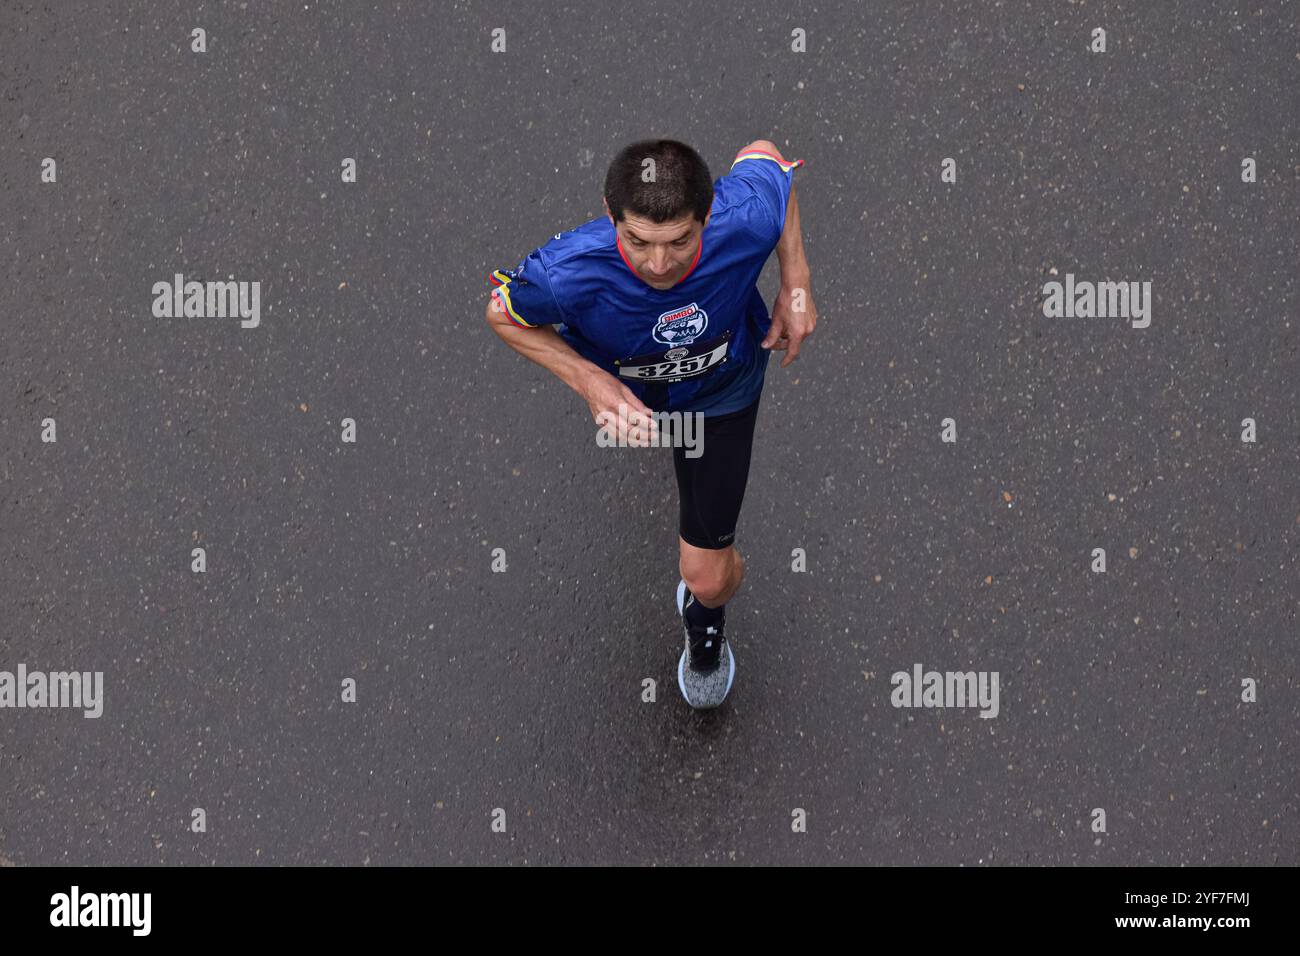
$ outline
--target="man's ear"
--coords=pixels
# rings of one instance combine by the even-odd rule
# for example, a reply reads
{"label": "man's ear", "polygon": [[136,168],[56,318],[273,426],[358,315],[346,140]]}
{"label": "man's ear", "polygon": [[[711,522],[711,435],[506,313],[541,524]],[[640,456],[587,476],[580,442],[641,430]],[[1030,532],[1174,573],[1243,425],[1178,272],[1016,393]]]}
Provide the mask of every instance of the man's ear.
{"label": "man's ear", "polygon": [[613,218],[612,214],[609,209],[607,201],[603,196],[602,199],[602,204],[606,215],[610,220],[612,224],[616,225]]}

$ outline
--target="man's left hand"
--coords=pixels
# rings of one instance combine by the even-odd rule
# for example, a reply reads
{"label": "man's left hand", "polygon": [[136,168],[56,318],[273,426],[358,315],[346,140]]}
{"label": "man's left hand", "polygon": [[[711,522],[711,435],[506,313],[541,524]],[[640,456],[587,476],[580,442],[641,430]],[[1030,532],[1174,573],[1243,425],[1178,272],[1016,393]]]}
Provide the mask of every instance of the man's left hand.
{"label": "man's left hand", "polygon": [[812,334],[816,325],[817,311],[811,295],[810,283],[806,280],[783,282],[771,315],[771,325],[768,333],[761,345],[764,349],[786,350],[787,354],[781,362],[781,368],[785,368],[798,357],[801,342]]}

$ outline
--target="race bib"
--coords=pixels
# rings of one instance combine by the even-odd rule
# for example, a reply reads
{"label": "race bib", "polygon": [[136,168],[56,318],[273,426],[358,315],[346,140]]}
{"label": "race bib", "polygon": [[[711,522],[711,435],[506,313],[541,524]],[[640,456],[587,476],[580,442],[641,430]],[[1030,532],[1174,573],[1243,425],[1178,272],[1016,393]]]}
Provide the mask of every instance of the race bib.
{"label": "race bib", "polygon": [[698,376],[710,371],[726,361],[731,334],[729,330],[718,337],[686,346],[679,346],[616,361],[619,377],[648,382],[671,383]]}

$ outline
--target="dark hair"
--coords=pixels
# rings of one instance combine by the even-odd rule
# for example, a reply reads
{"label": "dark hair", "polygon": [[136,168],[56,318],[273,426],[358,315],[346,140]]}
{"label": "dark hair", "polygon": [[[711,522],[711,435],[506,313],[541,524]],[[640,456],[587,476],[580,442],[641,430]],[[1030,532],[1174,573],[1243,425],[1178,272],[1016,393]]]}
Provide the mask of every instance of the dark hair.
{"label": "dark hair", "polygon": [[[604,186],[604,197],[615,223],[622,222],[626,211],[656,223],[665,223],[692,213],[696,220],[704,222],[712,205],[714,193],[711,174],[703,158],[690,145],[674,140],[660,139],[638,141],[623,148],[609,165]],[[654,159],[655,181],[646,183],[641,179],[646,158]]]}

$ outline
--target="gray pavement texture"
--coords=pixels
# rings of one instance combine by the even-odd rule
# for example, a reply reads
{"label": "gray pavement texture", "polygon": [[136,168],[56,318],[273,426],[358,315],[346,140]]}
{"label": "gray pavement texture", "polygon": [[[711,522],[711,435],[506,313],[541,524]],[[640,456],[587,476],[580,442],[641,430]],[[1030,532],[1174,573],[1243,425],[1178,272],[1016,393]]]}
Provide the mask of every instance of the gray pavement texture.
{"label": "gray pavement texture", "polygon": [[[0,708],[0,859],[17,864],[1297,864],[1300,431],[1297,279],[1300,5],[1293,2],[562,3],[0,3],[0,315],[0,669],[103,671],[104,713]],[[691,142],[720,177],[741,145],[765,137],[805,164],[795,178],[819,324],[797,363],[770,366],[738,541],[749,573],[727,612],[737,685],[720,711],[691,712],[676,689],[676,493],[669,449],[599,449],[586,403],[510,349],[484,323],[488,273],[599,213],[605,166],[621,145],[654,135]],[[261,321],[153,318],[152,285],[175,275],[262,282]],[[1041,303],[1052,272],[1095,281],[1152,281],[1152,320],[1045,318]],[[891,674],[914,668],[999,673],[1000,711],[893,707]],[[759,285],[771,304],[780,281],[774,255]],[[357,158],[359,182],[340,183],[342,158]],[[340,442],[341,419],[356,419],[357,443]],[[40,182],[43,158],[57,160],[57,184]],[[940,181],[942,158],[957,160],[957,183]],[[1089,50],[1093,27],[1107,30],[1107,52]],[[190,571],[193,547],[206,548],[207,572]],[[1107,573],[1091,571],[1092,549],[1106,548]]]}

